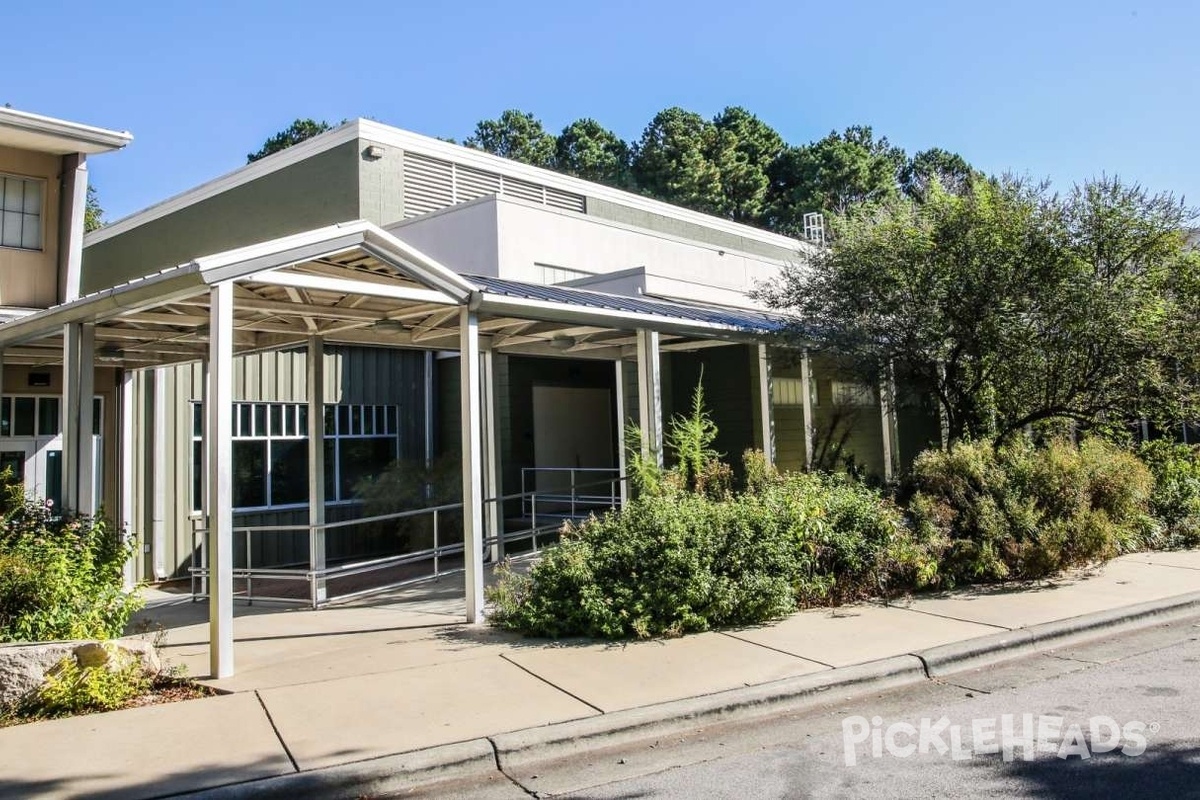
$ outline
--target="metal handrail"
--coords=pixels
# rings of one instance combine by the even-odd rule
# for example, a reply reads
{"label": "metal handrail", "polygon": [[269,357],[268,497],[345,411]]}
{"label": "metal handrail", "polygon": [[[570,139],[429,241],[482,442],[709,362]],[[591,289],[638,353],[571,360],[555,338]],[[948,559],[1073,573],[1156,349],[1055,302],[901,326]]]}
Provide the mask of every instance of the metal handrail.
{"label": "metal handrail", "polygon": [[[315,525],[297,524],[234,527],[230,533],[245,536],[246,566],[233,569],[233,578],[246,581],[245,599],[252,603],[254,598],[253,583],[254,578],[274,580],[307,580],[310,585],[310,603],[314,608],[331,601],[318,593],[318,585],[327,580],[348,577],[390,567],[430,560],[434,563],[432,574],[341,595],[337,599],[362,596],[434,577],[461,572],[462,566],[442,571],[440,562],[442,557],[463,554],[463,542],[439,544],[439,517],[447,512],[461,511],[465,504],[458,502]],[[252,536],[256,534],[309,532],[326,531],[366,524],[413,518],[432,514],[432,547],[417,551],[334,565],[315,570],[308,567],[253,567]],[[485,548],[498,547],[511,543],[531,541],[533,552],[540,550],[538,536],[560,529],[564,520],[561,514],[543,512],[543,517],[551,520],[539,525],[537,506],[539,496],[551,502],[564,502],[562,495],[524,490],[524,469],[522,491],[483,499],[482,506],[520,500],[523,513],[528,499],[531,512],[529,527],[516,531],[487,531],[481,543]],[[207,558],[208,530],[197,524],[193,530],[193,544],[189,569],[194,600],[207,596],[202,586],[210,571]],[[584,495],[583,500],[595,510],[607,499],[609,508],[616,508],[620,497],[618,486],[628,478],[618,473],[611,478],[579,484],[572,482],[573,499],[579,499],[577,490],[604,485],[611,487],[608,495]],[[618,472],[603,468],[560,468],[564,471],[597,472]],[[306,602],[295,598],[265,597],[277,601]],[[577,517],[577,504],[572,502],[570,516]]]}

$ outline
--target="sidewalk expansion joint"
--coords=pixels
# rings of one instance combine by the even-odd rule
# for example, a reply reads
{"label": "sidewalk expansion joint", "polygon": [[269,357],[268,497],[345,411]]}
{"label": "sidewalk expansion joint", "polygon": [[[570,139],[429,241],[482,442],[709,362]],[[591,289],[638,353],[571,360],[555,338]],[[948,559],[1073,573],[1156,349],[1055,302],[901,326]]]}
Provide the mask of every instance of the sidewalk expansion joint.
{"label": "sidewalk expansion joint", "polygon": [[254,694],[260,705],[270,725],[295,772],[301,771],[295,758],[287,744],[284,740],[272,716],[258,690],[254,690]]}
{"label": "sidewalk expansion joint", "polygon": [[579,696],[561,687],[510,658],[506,654],[500,653],[499,658],[509,663],[556,690],[571,697],[581,703],[591,708],[601,715],[607,713],[601,708]]}
{"label": "sidewalk expansion joint", "polygon": [[794,653],[762,643],[740,637],[733,633],[722,631],[715,631],[719,634],[735,640],[741,643],[747,644],[785,655],[798,660],[806,661],[817,664],[830,669],[835,669],[834,665],[812,658],[798,655]]}
{"label": "sidewalk expansion joint", "polygon": [[973,620],[916,608],[909,606],[892,605],[888,607],[919,614],[966,623],[978,625],[995,629],[1002,632],[1010,632],[1019,628],[1011,628],[1000,625]]}

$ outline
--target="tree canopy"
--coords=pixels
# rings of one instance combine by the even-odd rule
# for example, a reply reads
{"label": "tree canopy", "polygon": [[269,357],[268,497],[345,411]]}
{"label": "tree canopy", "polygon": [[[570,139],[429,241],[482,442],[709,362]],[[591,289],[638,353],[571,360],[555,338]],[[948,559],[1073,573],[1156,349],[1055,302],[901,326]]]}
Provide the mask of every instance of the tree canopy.
{"label": "tree canopy", "polygon": [[558,136],[555,146],[555,169],[588,180],[615,186],[628,186],[630,181],[629,175],[631,154],[628,144],[614,133],[593,119],[586,118],[570,123]]}
{"label": "tree canopy", "polygon": [[94,185],[89,184],[87,188],[85,209],[84,216],[84,231],[87,233],[94,231],[104,226],[104,211],[100,204],[97,191]]}
{"label": "tree canopy", "polygon": [[247,154],[247,163],[251,163],[283,150],[332,129],[332,125],[324,120],[318,121],[308,118],[303,119],[297,118],[291,125],[267,139],[258,151]]}
{"label": "tree canopy", "polygon": [[556,142],[554,137],[545,131],[541,122],[533,114],[512,109],[503,112],[497,120],[481,120],[476,126],[474,133],[463,142],[466,146],[482,150],[503,157],[535,166],[551,168],[555,167],[556,151]]}
{"label": "tree canopy", "polygon": [[920,200],[892,195],[879,204],[861,206],[835,219],[832,243],[805,263],[788,268],[781,282],[760,292],[773,307],[795,311],[805,323],[791,334],[824,347],[845,368],[874,383],[890,368],[902,384],[930,389],[940,399],[952,439],[988,436],[1002,441],[1028,425],[1057,420],[1089,426],[1134,417],[1176,421],[1200,412],[1200,367],[1191,345],[1200,333],[1200,255],[1186,246],[1185,225],[1195,214],[1170,195],[1155,195],[1113,179],[1090,181],[1061,196],[1026,181],[1009,178],[973,181],[958,195],[931,180]]}

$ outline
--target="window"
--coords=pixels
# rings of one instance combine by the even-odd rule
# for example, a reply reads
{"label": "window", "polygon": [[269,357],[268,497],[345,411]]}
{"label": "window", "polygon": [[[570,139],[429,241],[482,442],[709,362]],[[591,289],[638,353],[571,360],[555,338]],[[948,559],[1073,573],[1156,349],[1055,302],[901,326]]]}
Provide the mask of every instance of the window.
{"label": "window", "polygon": [[[62,432],[61,415],[60,411],[61,401],[60,396],[0,396],[0,436],[11,437],[57,436]],[[99,404],[101,398],[95,398],[95,403]],[[97,415],[97,427],[100,419]]]}
{"label": "window", "polygon": [[865,406],[872,406],[877,404],[875,391],[870,385],[864,384],[833,381],[831,386],[834,405]]}
{"label": "window", "polygon": [[33,250],[42,250],[42,221],[44,181],[0,174],[0,246]]}
{"label": "window", "polygon": [[[233,505],[239,509],[302,505],[308,503],[308,405],[301,403],[243,403],[233,404]],[[355,487],[362,478],[380,473],[396,458],[398,451],[398,410],[396,406],[354,405],[326,405],[324,415],[325,491],[327,503],[355,500]],[[202,504],[204,451],[202,437],[204,424],[202,403],[193,405],[193,509],[199,510]]]}
{"label": "window", "polygon": [[[772,385],[774,405],[779,406],[803,406],[803,381],[799,378],[772,378]],[[816,381],[809,381],[810,404],[814,407],[818,405],[818,397],[816,389]]]}

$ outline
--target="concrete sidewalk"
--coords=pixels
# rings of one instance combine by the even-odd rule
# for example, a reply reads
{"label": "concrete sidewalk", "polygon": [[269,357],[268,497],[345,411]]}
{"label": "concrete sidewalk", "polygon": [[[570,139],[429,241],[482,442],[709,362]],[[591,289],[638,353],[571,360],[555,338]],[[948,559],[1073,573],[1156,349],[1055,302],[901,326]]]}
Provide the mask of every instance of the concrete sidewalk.
{"label": "concrete sidewalk", "polygon": [[[969,641],[1021,644],[1020,631],[1099,612],[1112,612],[1200,591],[1200,551],[1128,555],[1092,572],[1021,588],[979,589],[919,597],[902,605],[867,604],[801,612],[773,625],[632,644],[529,640],[483,627],[462,625],[461,585],[453,579],[354,605],[314,611],[240,606],[235,624],[237,676],[211,683],[230,695],[0,729],[0,796],[93,796],[152,797],[345,765],[346,776],[358,769],[405,769],[421,762],[420,753],[399,761],[357,762],[576,720],[593,731],[635,710],[752,686],[821,685],[859,665]],[[206,606],[157,592],[143,617],[166,626],[165,659],[200,678],[207,674]],[[461,758],[491,758],[492,748],[467,745]]]}

